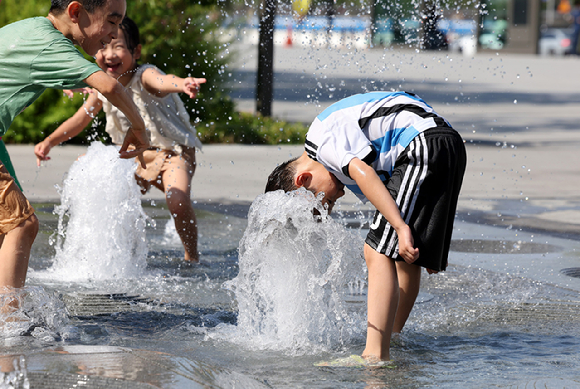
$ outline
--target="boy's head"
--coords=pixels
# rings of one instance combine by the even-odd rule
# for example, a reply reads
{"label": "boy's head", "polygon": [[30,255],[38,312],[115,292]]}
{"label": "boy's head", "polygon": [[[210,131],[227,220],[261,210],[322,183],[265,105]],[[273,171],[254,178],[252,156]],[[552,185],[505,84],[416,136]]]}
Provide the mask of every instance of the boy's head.
{"label": "boy's head", "polygon": [[323,204],[328,205],[328,212],[331,212],[336,200],[344,195],[344,185],[320,163],[313,160],[305,152],[299,157],[288,161],[276,167],[269,177],[266,187],[265,192],[273,191],[281,189],[287,192],[303,187],[317,195],[321,192],[324,192]]}
{"label": "boy's head", "polygon": [[271,191],[275,191],[281,189],[285,192],[289,192],[298,189],[294,182],[294,177],[296,172],[296,168],[295,163],[298,157],[296,157],[281,164],[276,167],[269,176],[265,191],[266,193]]}
{"label": "boy's head", "polygon": [[[97,9],[103,7],[108,0],[73,0],[81,4],[87,12],[92,13]],[[54,14],[54,15],[58,15],[65,11],[70,3],[74,1],[72,0],[51,0],[51,5],[50,12]]]}
{"label": "boy's head", "polygon": [[132,70],[136,69],[137,61],[141,55],[141,46],[139,43],[139,32],[135,23],[130,19],[125,17],[119,26],[117,37],[97,52],[96,61],[100,68],[104,70],[108,75],[116,79],[126,86],[131,79],[133,74]]}
{"label": "boy's head", "polygon": [[49,15],[56,28],[75,43],[81,46],[86,53],[93,56],[105,45],[117,36],[118,28],[125,14],[126,8],[126,0],[51,0],[51,7]]}

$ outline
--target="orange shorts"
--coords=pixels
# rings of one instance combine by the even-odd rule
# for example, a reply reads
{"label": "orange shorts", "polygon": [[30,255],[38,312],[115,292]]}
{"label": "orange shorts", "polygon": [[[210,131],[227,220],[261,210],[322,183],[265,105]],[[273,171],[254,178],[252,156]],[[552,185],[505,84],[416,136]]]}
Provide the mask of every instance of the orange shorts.
{"label": "orange shorts", "polygon": [[[139,163],[135,173],[137,181],[141,188],[143,194],[147,193],[152,185],[164,192],[162,181],[162,174],[169,169],[182,169],[188,173],[190,182],[194,175],[196,163],[195,160],[195,148],[191,148],[182,146],[183,152],[179,154],[170,150],[157,149],[144,151],[143,157],[147,166],[144,170]],[[139,162],[138,157],[135,161]]]}
{"label": "orange shorts", "polygon": [[4,165],[0,163],[0,234],[6,234],[15,228],[30,217],[35,211],[16,184],[13,177],[9,174]]}

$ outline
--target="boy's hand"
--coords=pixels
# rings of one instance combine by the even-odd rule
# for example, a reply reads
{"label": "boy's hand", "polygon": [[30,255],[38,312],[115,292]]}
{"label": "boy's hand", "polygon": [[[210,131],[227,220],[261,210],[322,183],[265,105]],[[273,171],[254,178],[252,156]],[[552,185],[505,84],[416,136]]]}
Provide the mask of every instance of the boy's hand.
{"label": "boy's hand", "polygon": [[[146,164],[143,158],[142,153],[149,148],[149,141],[147,135],[145,131],[136,131],[132,128],[130,128],[125,136],[123,144],[119,152],[121,158],[130,159],[128,158],[138,157],[142,168],[146,169]],[[129,145],[133,145],[135,149],[128,151]]]}
{"label": "boy's hand", "polygon": [[36,145],[34,149],[34,152],[37,158],[37,166],[40,167],[42,161],[46,161],[51,159],[52,158],[47,155],[52,147],[48,141],[44,140]]}
{"label": "boy's hand", "polygon": [[183,92],[187,94],[190,98],[195,98],[200,89],[200,85],[206,82],[206,78],[196,78],[188,77],[184,79],[184,81]]}
{"label": "boy's hand", "polygon": [[414,262],[419,258],[419,249],[414,247],[414,240],[410,228],[405,223],[404,226],[400,227],[397,231],[399,243],[399,253],[406,263],[412,264]]}

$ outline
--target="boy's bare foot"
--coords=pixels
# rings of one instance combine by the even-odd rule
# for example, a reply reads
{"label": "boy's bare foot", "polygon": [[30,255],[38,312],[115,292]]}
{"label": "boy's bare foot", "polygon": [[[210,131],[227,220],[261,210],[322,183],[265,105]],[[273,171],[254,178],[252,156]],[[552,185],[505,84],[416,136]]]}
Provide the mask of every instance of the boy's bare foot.
{"label": "boy's bare foot", "polygon": [[319,367],[332,367],[349,368],[347,367],[356,368],[388,368],[390,369],[398,367],[391,361],[387,361],[381,360],[374,356],[367,356],[351,355],[347,357],[344,357],[329,361],[324,361],[313,364]]}

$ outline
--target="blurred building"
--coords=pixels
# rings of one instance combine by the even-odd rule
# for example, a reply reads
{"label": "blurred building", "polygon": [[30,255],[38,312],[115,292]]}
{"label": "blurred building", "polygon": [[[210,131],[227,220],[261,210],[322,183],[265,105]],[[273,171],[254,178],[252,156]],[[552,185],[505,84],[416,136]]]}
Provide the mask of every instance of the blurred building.
{"label": "blurred building", "polygon": [[541,0],[510,0],[507,5],[507,40],[504,50],[507,52],[515,53],[538,54],[538,44],[540,37],[540,32]]}

